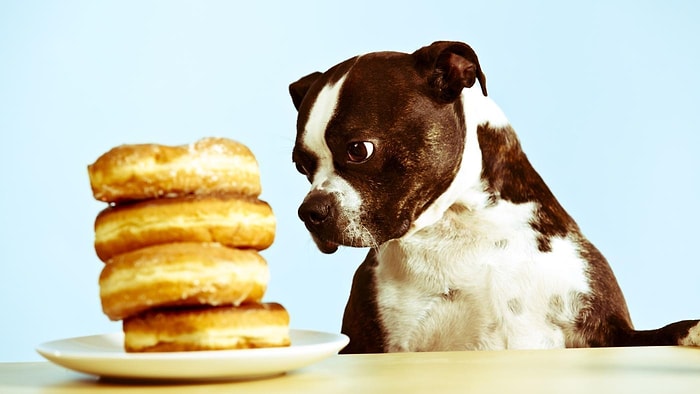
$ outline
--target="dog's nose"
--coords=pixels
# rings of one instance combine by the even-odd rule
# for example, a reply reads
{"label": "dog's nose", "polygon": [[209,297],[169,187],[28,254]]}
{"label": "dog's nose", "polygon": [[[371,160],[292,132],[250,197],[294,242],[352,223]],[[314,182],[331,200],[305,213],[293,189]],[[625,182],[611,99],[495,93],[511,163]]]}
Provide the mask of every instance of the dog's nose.
{"label": "dog's nose", "polygon": [[301,220],[308,225],[318,226],[324,222],[329,217],[330,211],[330,205],[327,196],[319,194],[311,193],[307,197],[298,209],[298,214]]}

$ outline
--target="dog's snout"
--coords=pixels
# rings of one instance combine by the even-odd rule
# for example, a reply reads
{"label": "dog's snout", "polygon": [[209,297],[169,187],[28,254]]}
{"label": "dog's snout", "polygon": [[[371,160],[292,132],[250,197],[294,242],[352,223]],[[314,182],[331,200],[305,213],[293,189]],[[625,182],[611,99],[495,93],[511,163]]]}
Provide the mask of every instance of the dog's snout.
{"label": "dog's snout", "polygon": [[331,209],[329,201],[326,196],[319,194],[310,194],[301,205],[298,210],[298,214],[301,220],[308,225],[317,226],[321,224],[329,217]]}

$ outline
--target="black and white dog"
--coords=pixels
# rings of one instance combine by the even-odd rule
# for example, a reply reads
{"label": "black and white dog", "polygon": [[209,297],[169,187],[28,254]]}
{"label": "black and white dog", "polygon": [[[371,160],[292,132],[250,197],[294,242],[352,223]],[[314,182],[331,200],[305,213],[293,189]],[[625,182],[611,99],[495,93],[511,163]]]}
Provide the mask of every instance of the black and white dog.
{"label": "black and white dog", "polygon": [[484,73],[472,48],[460,42],[436,42],[411,54],[391,52],[372,53],[351,58],[322,73],[315,72],[290,85],[290,93],[298,111],[297,134],[292,158],[299,170],[312,185],[298,212],[322,253],[333,253],[339,245],[371,248],[356,273],[341,330],[351,338],[346,353],[488,349],[652,345],[700,345],[700,321],[680,321],[657,330],[635,331],[624,298],[606,259],[584,236],[573,219],[568,215],[529,162],[504,114],[487,96]]}

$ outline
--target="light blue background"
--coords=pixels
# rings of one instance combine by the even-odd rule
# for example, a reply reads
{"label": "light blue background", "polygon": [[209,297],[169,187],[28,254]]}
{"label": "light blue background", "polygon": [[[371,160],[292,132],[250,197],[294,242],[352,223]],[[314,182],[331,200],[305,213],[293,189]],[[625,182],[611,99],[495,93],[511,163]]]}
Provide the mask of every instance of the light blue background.
{"label": "light blue background", "polygon": [[356,54],[378,50],[412,51],[437,39],[468,41],[478,53],[487,76],[489,94],[502,107],[514,125],[532,162],[583,230],[610,260],[625,293],[637,327],[652,328],[680,319],[700,317],[700,260],[697,256],[700,215],[699,138],[700,80],[700,3],[676,1],[509,2],[464,0],[451,2],[395,2],[363,1],[327,2],[277,1],[238,2],[190,1],[4,1],[0,3],[0,353],[0,361],[39,360],[33,348],[42,341],[121,330],[120,324],[109,322],[100,309],[97,280],[102,265],[92,249],[94,216],[105,206],[93,200],[85,167],[116,144],[151,142],[181,145],[209,135],[230,137],[249,145],[261,163],[263,198],[271,204],[279,221],[276,243],[265,252],[272,276],[266,300],[282,302],[290,311],[294,327],[337,332],[353,272],[366,251],[345,249],[329,257],[318,253],[295,212],[308,187],[305,178],[295,173],[291,160],[296,115],[286,90],[289,83],[312,71],[323,70]]}

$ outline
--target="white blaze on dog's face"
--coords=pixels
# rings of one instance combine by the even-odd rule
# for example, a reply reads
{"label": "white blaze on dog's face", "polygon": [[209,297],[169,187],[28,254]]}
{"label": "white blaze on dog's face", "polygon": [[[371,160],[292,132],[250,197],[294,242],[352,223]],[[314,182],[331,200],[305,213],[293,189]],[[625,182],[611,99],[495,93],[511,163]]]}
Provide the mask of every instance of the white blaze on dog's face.
{"label": "white blaze on dog's face", "polygon": [[460,84],[473,85],[476,78],[483,79],[475,54],[471,61],[464,58],[430,59],[428,55],[381,52],[353,58],[334,67],[324,73],[314,73],[290,85],[290,93],[299,112],[293,159],[299,171],[307,176],[313,186],[299,209],[299,214],[322,252],[334,252],[338,245],[373,247],[406,234],[414,223],[450,186],[459,170],[465,146],[466,128],[460,94],[464,86],[454,87],[441,79],[431,86],[436,61],[445,68],[444,74],[459,74]]}
{"label": "white blaze on dog's face", "polygon": [[[332,199],[339,209],[336,215],[341,216],[337,225],[343,225],[344,229],[340,230],[343,242],[353,245],[373,245],[374,241],[370,232],[361,225],[360,212],[362,205],[362,196],[343,178],[335,171],[333,155],[325,141],[325,131],[337,107],[338,97],[344,78],[323,87],[314,103],[300,141],[303,151],[314,153],[314,159],[313,172],[298,161],[297,164],[299,171],[306,175],[311,183],[311,191],[305,201],[307,207],[311,210],[316,209],[317,213],[309,211],[310,221],[314,220],[313,215],[321,216],[325,214],[321,210],[325,209],[321,200]],[[321,250],[328,252],[335,250],[335,242],[313,236]],[[367,152],[369,156],[373,151],[373,147]]]}

